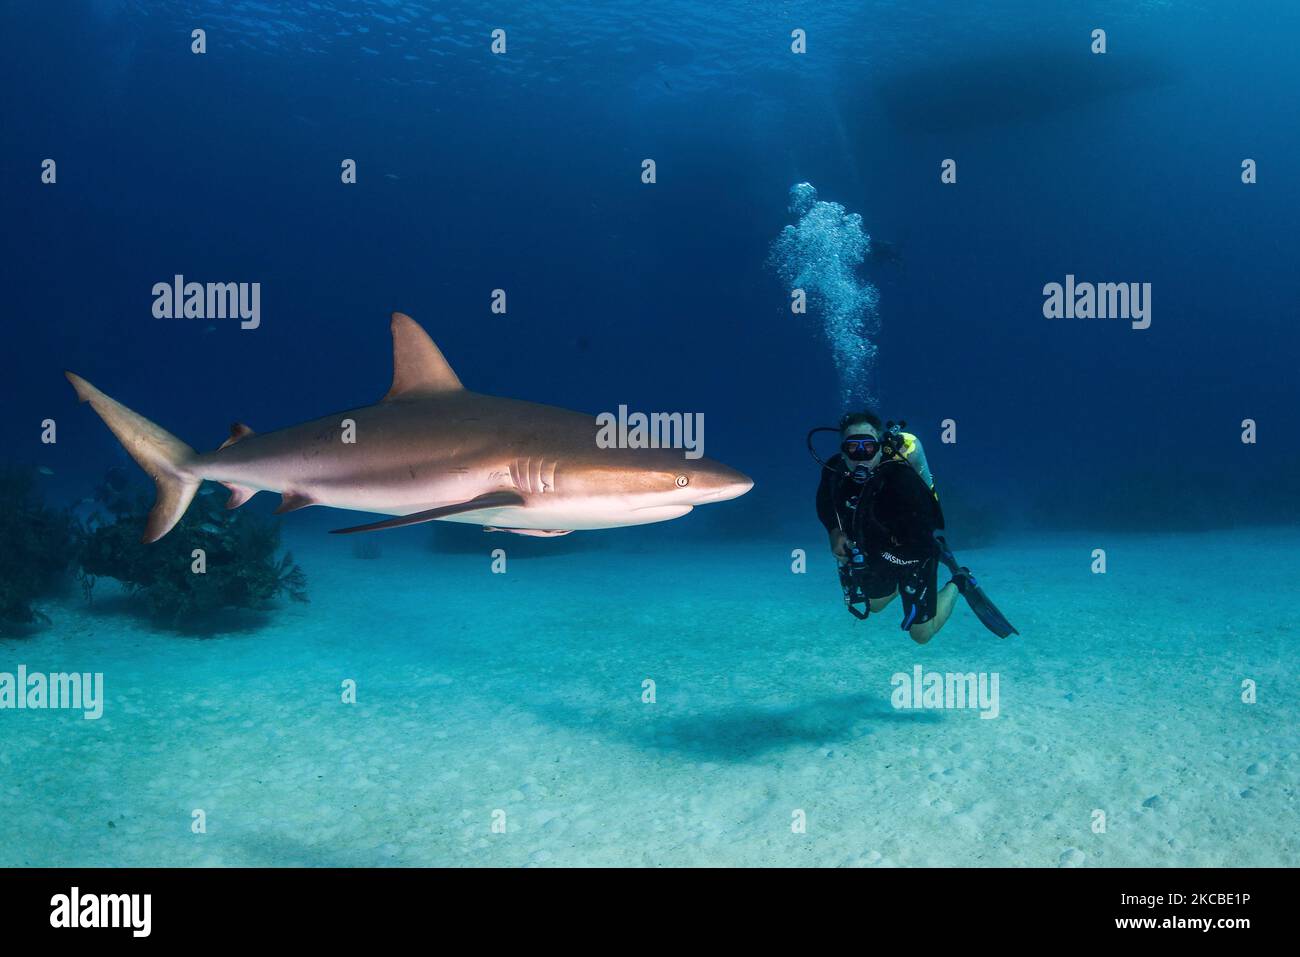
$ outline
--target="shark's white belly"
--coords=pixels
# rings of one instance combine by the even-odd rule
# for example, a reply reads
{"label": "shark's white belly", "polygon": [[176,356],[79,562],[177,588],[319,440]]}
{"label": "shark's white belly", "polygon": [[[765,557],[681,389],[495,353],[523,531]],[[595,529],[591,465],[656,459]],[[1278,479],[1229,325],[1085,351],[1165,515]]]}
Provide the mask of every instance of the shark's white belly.
{"label": "shark's white belly", "polygon": [[645,508],[604,507],[596,504],[578,508],[576,503],[556,503],[533,506],[498,508],[460,514],[439,520],[461,523],[508,528],[548,530],[584,530],[613,528],[654,523],[678,518],[693,510],[691,505],[654,506]]}

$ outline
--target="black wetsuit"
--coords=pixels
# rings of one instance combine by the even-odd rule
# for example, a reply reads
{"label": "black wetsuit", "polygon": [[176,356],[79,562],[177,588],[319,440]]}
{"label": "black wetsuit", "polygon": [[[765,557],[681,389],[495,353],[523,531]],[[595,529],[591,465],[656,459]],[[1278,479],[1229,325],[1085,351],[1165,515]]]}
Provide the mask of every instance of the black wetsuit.
{"label": "black wetsuit", "polygon": [[818,517],[829,532],[839,527],[865,556],[866,593],[873,599],[888,597],[897,589],[903,601],[903,629],[931,620],[935,612],[938,551],[933,532],[944,528],[944,517],[934,494],[911,466],[900,459],[885,459],[862,485],[843,473],[850,467],[838,453],[822,471],[816,502]]}

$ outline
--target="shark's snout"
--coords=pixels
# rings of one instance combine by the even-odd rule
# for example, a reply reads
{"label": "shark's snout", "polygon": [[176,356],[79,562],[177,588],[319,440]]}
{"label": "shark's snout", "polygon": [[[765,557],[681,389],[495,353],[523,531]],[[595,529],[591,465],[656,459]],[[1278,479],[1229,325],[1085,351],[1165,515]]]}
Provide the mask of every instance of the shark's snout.
{"label": "shark's snout", "polygon": [[754,484],[752,479],[738,471],[722,465],[714,464],[697,483],[693,496],[694,505],[725,501],[740,497],[750,490]]}

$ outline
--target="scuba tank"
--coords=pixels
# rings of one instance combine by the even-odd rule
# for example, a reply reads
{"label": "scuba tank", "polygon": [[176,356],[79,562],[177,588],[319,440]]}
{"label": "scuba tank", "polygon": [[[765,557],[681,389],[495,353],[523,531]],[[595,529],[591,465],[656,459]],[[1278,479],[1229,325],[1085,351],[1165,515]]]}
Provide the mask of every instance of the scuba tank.
{"label": "scuba tank", "polygon": [[935,485],[922,444],[914,434],[904,431],[906,425],[905,421],[887,423],[885,435],[882,439],[886,448],[891,449],[894,457],[903,459],[914,469],[930,490],[936,494]]}

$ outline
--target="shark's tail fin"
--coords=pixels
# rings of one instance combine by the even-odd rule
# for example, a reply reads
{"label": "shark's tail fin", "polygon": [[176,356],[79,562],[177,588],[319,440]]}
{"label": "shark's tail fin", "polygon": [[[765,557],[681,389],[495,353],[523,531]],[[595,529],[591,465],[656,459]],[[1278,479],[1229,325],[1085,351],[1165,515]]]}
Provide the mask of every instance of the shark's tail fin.
{"label": "shark's tail fin", "polygon": [[142,541],[146,543],[157,541],[175,526],[190,504],[203,479],[187,471],[196,454],[194,450],[163,429],[114,400],[77,375],[67,371],[67,376],[81,401],[88,402],[142,469],[154,479],[157,489],[156,501],[149,515]]}

